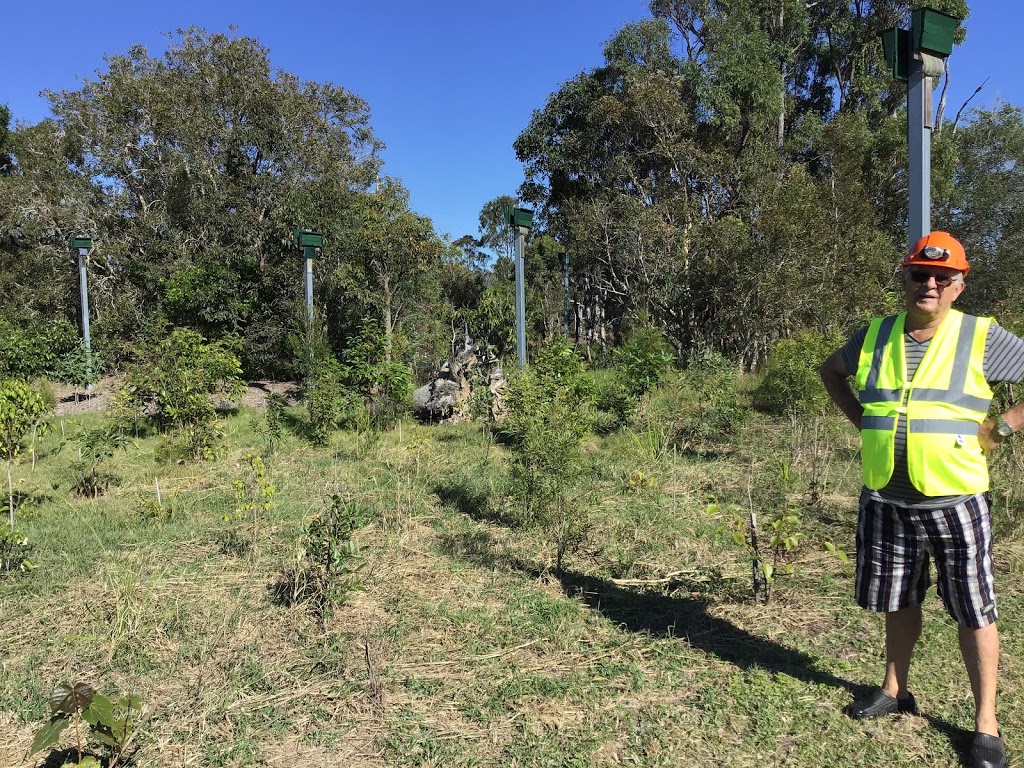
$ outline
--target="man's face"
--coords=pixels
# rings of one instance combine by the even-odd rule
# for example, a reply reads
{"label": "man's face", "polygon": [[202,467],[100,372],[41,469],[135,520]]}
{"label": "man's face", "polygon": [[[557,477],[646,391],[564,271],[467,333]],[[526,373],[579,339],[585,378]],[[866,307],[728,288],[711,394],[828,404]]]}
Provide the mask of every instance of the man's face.
{"label": "man's face", "polygon": [[945,267],[912,265],[905,268],[902,277],[907,309],[931,316],[942,317],[947,313],[964,288],[963,279],[959,271]]}

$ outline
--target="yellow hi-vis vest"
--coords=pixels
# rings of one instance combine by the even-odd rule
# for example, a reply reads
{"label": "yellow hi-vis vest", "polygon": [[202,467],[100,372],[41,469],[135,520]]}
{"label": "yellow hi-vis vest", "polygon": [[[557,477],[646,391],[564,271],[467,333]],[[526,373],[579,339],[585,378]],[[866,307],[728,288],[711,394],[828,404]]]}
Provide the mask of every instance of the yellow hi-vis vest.
{"label": "yellow hi-vis vest", "polygon": [[901,413],[906,415],[906,453],[909,477],[915,488],[927,496],[952,496],[979,493],[989,489],[988,466],[978,440],[979,425],[986,419],[993,393],[983,372],[984,349],[991,318],[976,318],[951,309],[938,328],[912,380],[908,382],[903,338],[906,313],[872,320],[862,347],[856,377],[864,412],[861,433],[864,485],[871,490],[879,490],[888,484],[894,470],[894,438]]}

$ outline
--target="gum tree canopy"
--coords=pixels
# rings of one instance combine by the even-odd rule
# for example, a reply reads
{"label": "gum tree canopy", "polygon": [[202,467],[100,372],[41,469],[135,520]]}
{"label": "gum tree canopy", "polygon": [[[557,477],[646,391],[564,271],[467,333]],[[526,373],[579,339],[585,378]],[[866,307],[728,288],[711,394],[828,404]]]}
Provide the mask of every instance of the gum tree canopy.
{"label": "gum tree canopy", "polygon": [[[912,4],[899,0],[733,0],[652,0],[652,18],[625,26],[605,45],[603,65],[582,73],[551,95],[514,144],[527,172],[521,195],[539,207],[553,234],[572,249],[578,307],[587,308],[579,323],[593,339],[604,334],[594,323],[627,324],[633,317],[648,316],[665,329],[683,355],[708,346],[753,365],[764,360],[773,342],[805,327],[823,330],[878,309],[905,239],[906,185],[905,88],[886,69],[878,32],[905,20]],[[962,18],[968,14],[964,0],[933,0],[929,4]],[[856,274],[856,290],[834,290]]]}
{"label": "gum tree canopy", "polygon": [[[54,119],[43,130],[53,141],[15,156],[24,174],[32,174],[45,154],[57,154],[73,178],[88,181],[88,194],[73,193],[76,221],[63,227],[88,225],[98,244],[90,265],[97,314],[96,333],[124,338],[142,321],[159,313],[175,324],[190,325],[213,339],[236,334],[249,372],[273,370],[284,355],[283,336],[292,321],[302,266],[290,238],[296,224],[314,227],[336,243],[349,228],[356,199],[365,193],[378,173],[380,143],[371,132],[368,104],[343,88],[329,83],[304,82],[271,66],[267,50],[252,38],[213,34],[193,28],[174,35],[164,56],[152,57],[141,45],[107,59],[107,68],[77,90],[49,94]],[[36,233],[36,240],[16,241],[14,250],[33,251],[37,258],[66,261],[67,251],[52,227]]]}

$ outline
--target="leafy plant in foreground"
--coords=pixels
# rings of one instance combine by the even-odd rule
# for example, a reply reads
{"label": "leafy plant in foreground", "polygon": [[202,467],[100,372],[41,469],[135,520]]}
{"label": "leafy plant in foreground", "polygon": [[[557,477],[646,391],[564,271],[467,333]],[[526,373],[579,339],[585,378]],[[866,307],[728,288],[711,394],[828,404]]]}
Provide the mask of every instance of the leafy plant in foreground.
{"label": "leafy plant in foreground", "polygon": [[[29,753],[34,754],[57,743],[64,730],[72,725],[75,731],[77,760],[72,765],[78,768],[114,768],[125,761],[127,751],[137,732],[138,723],[142,715],[142,699],[136,695],[108,698],[98,693],[88,684],[79,682],[73,685],[65,684],[58,685],[51,694],[49,704],[51,715],[49,721],[36,732]],[[105,754],[103,762],[94,755],[83,755],[83,751],[89,740],[96,742]],[[88,727],[83,735],[83,724]]]}
{"label": "leafy plant in foreground", "polygon": [[583,475],[582,439],[589,431],[592,419],[590,380],[581,361],[572,348],[562,342],[554,342],[541,350],[534,365],[510,379],[506,395],[508,418],[502,429],[512,441],[512,487],[524,524],[539,527],[556,546],[556,569],[561,571],[564,555],[583,541],[588,527],[588,514],[584,503],[576,492]]}
{"label": "leafy plant in foreground", "polygon": [[29,431],[37,427],[40,420],[47,411],[45,400],[40,393],[24,382],[14,379],[0,381],[0,449],[6,462],[10,529],[13,533],[15,526],[15,509],[12,479],[12,470],[13,464],[21,449],[21,441]]}
{"label": "leafy plant in foreground", "polygon": [[33,569],[34,565],[28,557],[31,547],[26,538],[20,531],[0,527],[0,572],[5,573],[16,571],[24,572]]}
{"label": "leafy plant in foreground", "polygon": [[310,521],[305,534],[301,566],[289,577],[292,584],[291,602],[307,602],[314,613],[323,621],[335,607],[344,603],[351,592],[360,588],[360,582],[357,575],[362,566],[359,549],[352,539],[353,533],[367,522],[367,513],[362,506],[335,493],[330,505]]}
{"label": "leafy plant in foreground", "polygon": [[[244,475],[232,481],[232,486],[235,493],[236,507],[233,515],[224,519],[247,525],[251,522],[249,550],[253,555],[257,548],[260,524],[271,508],[276,490],[274,485],[268,478],[265,464],[259,456],[247,455],[244,459]],[[233,541],[240,541],[241,537],[236,533],[228,537]]]}

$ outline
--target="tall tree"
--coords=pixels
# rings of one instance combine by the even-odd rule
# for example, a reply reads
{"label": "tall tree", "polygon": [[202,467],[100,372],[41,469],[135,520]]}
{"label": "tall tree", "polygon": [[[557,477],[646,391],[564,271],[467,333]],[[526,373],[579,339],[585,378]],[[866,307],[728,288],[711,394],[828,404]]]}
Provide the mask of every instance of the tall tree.
{"label": "tall tree", "polygon": [[377,184],[376,193],[361,197],[359,204],[359,225],[356,231],[356,251],[338,272],[339,284],[373,309],[381,321],[389,356],[392,350],[395,327],[421,295],[428,277],[440,267],[444,245],[435,233],[430,220],[409,210],[409,193],[396,179],[386,178]]}
{"label": "tall tree", "polygon": [[252,38],[213,34],[192,27],[172,39],[163,57],[151,57],[141,45],[107,59],[107,68],[77,90],[50,94],[57,132],[68,145],[68,167],[91,183],[102,199],[105,216],[96,226],[97,256],[116,273],[110,302],[125,298],[148,314],[161,313],[178,323],[195,326],[214,339],[230,333],[241,338],[245,360],[251,372],[275,368],[283,353],[283,339],[301,291],[301,264],[289,236],[296,225],[314,226],[338,244],[351,233],[356,203],[378,174],[380,145],[370,129],[367,103],[337,85],[306,82],[271,67],[267,50]]}
{"label": "tall tree", "polygon": [[[805,326],[821,328],[853,322],[880,307],[903,238],[906,215],[905,133],[899,91],[885,70],[877,32],[906,16],[909,4],[895,1],[789,0],[653,0],[652,19],[625,26],[605,45],[605,65],[581,74],[554,93],[515,142],[516,152],[527,168],[523,196],[540,206],[553,233],[570,241],[578,296],[591,337],[599,340],[633,316],[649,316],[669,333],[682,354],[709,345],[754,365],[764,360],[773,341]],[[861,278],[855,295],[834,291],[833,286],[851,272]],[[947,0],[946,11],[966,11],[961,0]]]}

